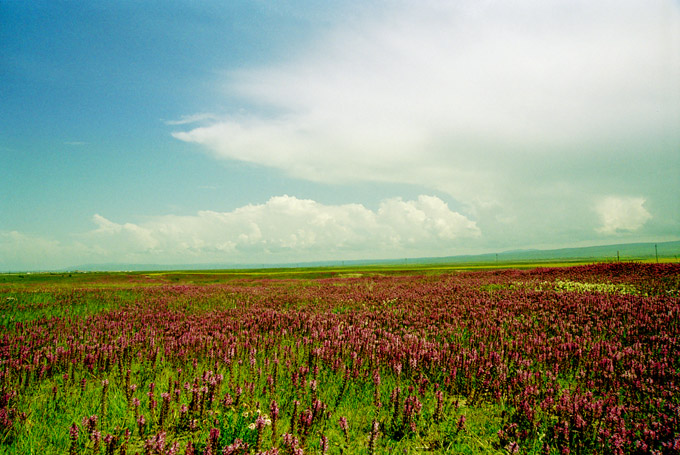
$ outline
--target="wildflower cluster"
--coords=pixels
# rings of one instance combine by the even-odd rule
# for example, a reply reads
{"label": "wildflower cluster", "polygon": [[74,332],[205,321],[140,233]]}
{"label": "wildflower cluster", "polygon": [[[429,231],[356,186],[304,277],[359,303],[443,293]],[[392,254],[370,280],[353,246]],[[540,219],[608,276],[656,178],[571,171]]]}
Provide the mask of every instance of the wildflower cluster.
{"label": "wildflower cluster", "polygon": [[[224,283],[140,286],[82,289],[0,290],[4,323],[0,327],[0,450],[27,454],[37,442],[49,452],[77,454],[223,454],[381,453],[389,451],[474,451],[477,443],[511,453],[676,453],[680,448],[680,292],[679,265],[618,263],[565,268],[476,272],[417,276],[406,275],[290,280],[239,279]],[[36,442],[32,435],[52,434],[51,427],[61,431],[63,437]]]}

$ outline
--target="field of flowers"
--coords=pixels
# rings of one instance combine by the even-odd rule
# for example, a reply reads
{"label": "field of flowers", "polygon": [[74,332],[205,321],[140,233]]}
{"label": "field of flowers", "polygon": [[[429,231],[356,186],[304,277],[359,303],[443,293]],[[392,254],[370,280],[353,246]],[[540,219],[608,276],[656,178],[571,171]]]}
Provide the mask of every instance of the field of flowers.
{"label": "field of flowers", "polygon": [[76,287],[53,281],[22,286],[7,281],[0,286],[0,453],[140,454],[499,453],[680,454],[680,264],[615,263],[573,267],[412,275],[355,274],[348,277],[281,279],[255,277],[196,284],[131,279],[130,283],[95,283]]}

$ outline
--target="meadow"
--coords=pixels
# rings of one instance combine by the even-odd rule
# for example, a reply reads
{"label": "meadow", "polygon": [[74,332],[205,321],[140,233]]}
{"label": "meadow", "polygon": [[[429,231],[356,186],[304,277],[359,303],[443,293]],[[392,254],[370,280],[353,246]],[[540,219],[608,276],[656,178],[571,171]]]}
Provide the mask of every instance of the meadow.
{"label": "meadow", "polygon": [[667,454],[680,452],[680,264],[623,263],[476,271],[370,269],[286,272],[78,274],[5,275],[0,278],[0,453],[33,454],[369,454],[392,453]]}

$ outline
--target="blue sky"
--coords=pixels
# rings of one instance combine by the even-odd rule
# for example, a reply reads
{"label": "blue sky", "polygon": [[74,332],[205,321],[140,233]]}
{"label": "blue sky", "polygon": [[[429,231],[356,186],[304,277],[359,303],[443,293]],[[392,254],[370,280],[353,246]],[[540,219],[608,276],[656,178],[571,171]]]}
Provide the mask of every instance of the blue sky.
{"label": "blue sky", "polygon": [[413,257],[630,242],[680,239],[680,4],[675,0],[619,1],[350,1],[143,1],[92,2],[0,0],[0,270],[51,269],[94,263],[202,264],[207,263],[274,263],[312,260]]}

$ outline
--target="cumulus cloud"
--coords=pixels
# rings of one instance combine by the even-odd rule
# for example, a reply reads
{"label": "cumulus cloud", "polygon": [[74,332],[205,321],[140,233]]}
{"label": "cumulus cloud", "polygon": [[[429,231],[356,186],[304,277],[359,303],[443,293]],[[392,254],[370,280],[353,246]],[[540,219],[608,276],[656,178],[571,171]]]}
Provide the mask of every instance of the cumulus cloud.
{"label": "cumulus cloud", "polygon": [[94,223],[99,227],[89,234],[94,238],[108,239],[111,247],[111,240],[115,239],[117,244],[115,244],[116,249],[121,248],[139,252],[152,251],[158,247],[158,242],[150,229],[130,223],[118,224],[113,222],[98,214],[94,214],[93,219]]}
{"label": "cumulus cloud", "polygon": [[311,200],[285,195],[270,198],[266,203],[245,205],[228,212],[202,211],[190,216],[169,215],[150,217],[141,223],[116,223],[97,213],[91,218],[96,227],[66,243],[16,232],[0,232],[0,269],[47,269],[94,263],[142,263],[173,264],[297,262],[302,261],[377,258],[394,258],[431,255],[455,254],[463,242],[480,237],[480,232],[475,222],[452,210],[439,197],[422,195],[415,200],[391,199],[383,200],[375,211],[360,204],[327,205]]}
{"label": "cumulus cloud", "polygon": [[602,224],[596,231],[603,234],[613,234],[636,231],[640,229],[651,217],[650,213],[644,208],[645,199],[641,197],[620,197],[611,196],[602,199],[596,206],[596,210],[601,220]]}
{"label": "cumulus cloud", "polygon": [[431,254],[452,253],[461,240],[478,237],[481,233],[474,222],[452,210],[439,198],[432,196],[421,196],[415,200],[390,199],[382,202],[377,210],[373,211],[359,204],[325,205],[315,201],[288,196],[271,197],[266,203],[243,206],[229,212],[202,211],[192,216],[159,216],[139,224],[127,223],[119,224],[97,215],[92,219],[98,227],[80,239],[107,261],[153,261],[191,263],[221,261],[225,262],[290,261],[369,257],[400,257],[411,254]]}
{"label": "cumulus cloud", "polygon": [[[612,153],[635,157],[641,150],[621,144],[664,140],[663,160],[671,160],[679,139],[677,130],[680,70],[677,54],[679,40],[673,29],[680,25],[678,4],[670,0],[634,1],[454,2],[436,1],[417,2],[383,2],[340,24],[290,60],[261,67],[229,71],[225,91],[230,100],[243,100],[245,108],[233,115],[173,134],[179,140],[200,144],[216,156],[278,168],[295,177],[320,182],[349,183],[357,180],[417,184],[446,192],[475,211],[494,206],[505,218],[565,175],[556,167],[566,159],[574,169],[597,168],[605,185],[616,178],[605,165]],[[547,208],[553,203],[548,196],[541,203]]]}

